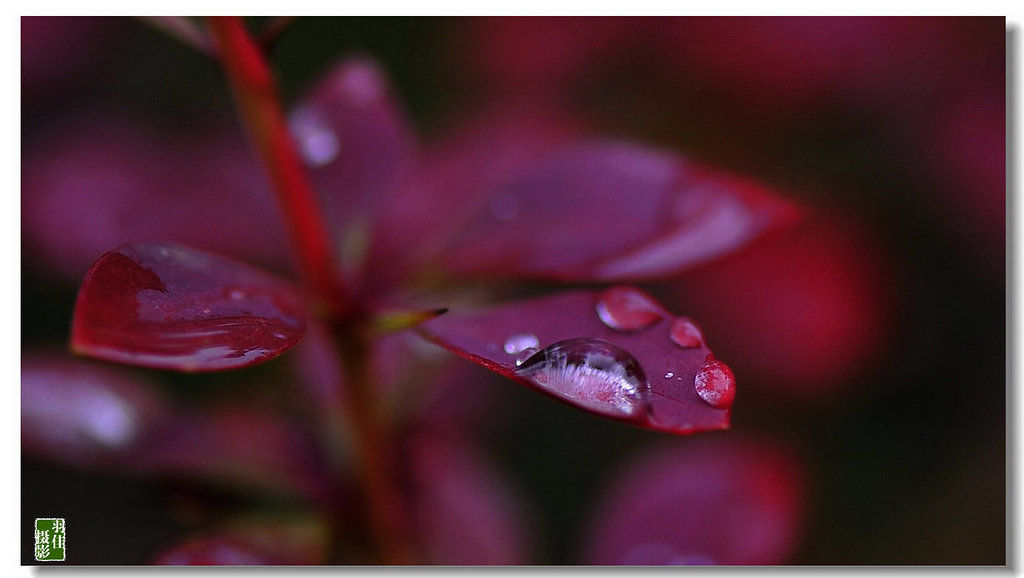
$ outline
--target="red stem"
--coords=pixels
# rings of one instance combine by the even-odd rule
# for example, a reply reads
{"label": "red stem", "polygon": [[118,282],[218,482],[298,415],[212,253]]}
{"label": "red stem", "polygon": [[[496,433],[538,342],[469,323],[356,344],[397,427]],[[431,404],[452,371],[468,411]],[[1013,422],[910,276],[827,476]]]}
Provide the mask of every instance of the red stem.
{"label": "red stem", "polygon": [[320,314],[332,321],[340,345],[351,398],[343,413],[348,419],[365,498],[365,513],[378,558],[383,564],[410,564],[414,558],[404,524],[401,496],[396,486],[390,457],[394,455],[390,437],[381,418],[378,393],[369,368],[371,338],[359,311],[354,305],[336,263],[326,226],[321,217],[314,192],[291,136],[276,89],[273,75],[259,46],[250,35],[240,17],[210,17],[209,22],[244,122],[268,172],[283,207],[299,253],[304,273],[321,307]]}
{"label": "red stem", "polygon": [[240,17],[211,17],[208,21],[245,125],[269,175],[273,187],[284,210],[301,264],[301,270],[320,307],[331,317],[338,317],[349,303],[348,288],[337,267],[327,226],[322,217],[313,188],[289,130],[275,83],[274,76],[260,47],[250,35]]}

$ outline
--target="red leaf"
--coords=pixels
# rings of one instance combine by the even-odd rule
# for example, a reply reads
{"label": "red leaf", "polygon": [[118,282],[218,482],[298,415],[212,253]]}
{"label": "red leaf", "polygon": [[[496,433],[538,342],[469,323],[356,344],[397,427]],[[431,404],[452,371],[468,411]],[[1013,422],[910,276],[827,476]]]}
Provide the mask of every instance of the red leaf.
{"label": "red leaf", "polygon": [[[699,397],[694,381],[705,365],[713,359],[702,339],[695,343],[671,336],[685,326],[687,338],[700,331],[689,320],[666,313],[648,326],[630,330],[614,329],[600,318],[598,306],[602,299],[621,290],[616,288],[606,293],[598,291],[581,291],[505,305],[475,313],[452,312],[422,325],[420,332],[429,339],[461,356],[563,401],[591,412],[646,428],[681,434],[728,427],[730,410],[727,406],[714,407]],[[658,307],[650,296],[632,289]]]}
{"label": "red leaf", "polygon": [[393,286],[424,269],[432,272],[446,257],[440,250],[481,210],[486,210],[489,192],[581,133],[581,128],[564,114],[542,107],[501,105],[477,112],[457,128],[424,149],[410,180],[385,207],[378,227],[371,260],[376,265],[367,272],[381,286]]}
{"label": "red leaf", "polygon": [[900,326],[897,305],[904,290],[901,276],[871,231],[845,214],[842,218],[819,215],[732,257],[713,263],[666,285],[666,300],[676,306],[699,312],[708,329],[708,338],[737,370],[755,376],[747,387],[762,387],[773,395],[786,394],[797,400],[823,399],[846,388],[862,388],[868,384],[860,378],[877,367]]}
{"label": "red leaf", "polygon": [[324,209],[342,244],[340,257],[353,275],[367,249],[380,208],[413,165],[414,140],[403,114],[393,97],[384,74],[370,58],[356,57],[339,62],[313,88],[290,115],[289,123],[316,187],[320,191]]}
{"label": "red leaf", "polygon": [[592,517],[588,524],[582,563],[600,565],[767,565],[785,563],[795,548],[803,517],[804,485],[802,467],[793,453],[775,444],[730,437],[707,436],[661,446],[614,470],[620,473],[598,497]]}
{"label": "red leaf", "polygon": [[456,274],[472,276],[524,276],[560,280],[640,280],[661,277],[736,249],[768,229],[792,218],[795,210],[760,186],[694,167],[669,154],[625,143],[591,142],[563,152],[536,166],[527,174],[492,191],[489,201],[445,250],[443,265]]}
{"label": "red leaf", "polygon": [[22,362],[21,393],[21,443],[26,455],[38,457],[78,466],[130,467],[134,461],[160,433],[173,411],[154,385],[138,375],[93,362],[72,358],[66,351],[63,355],[38,353],[25,356]]}
{"label": "red leaf", "polygon": [[291,252],[279,212],[266,180],[236,129],[230,133],[214,128],[188,138],[148,130],[122,119],[94,113],[88,119],[58,125],[25,146],[22,220],[26,246],[35,266],[77,282],[103,251],[143,238],[158,238],[244,259],[280,271],[288,271]]}
{"label": "red leaf", "polygon": [[195,535],[183,541],[166,548],[155,556],[152,563],[158,565],[319,565],[327,563],[328,531],[326,524],[317,518],[294,515],[269,515],[265,514],[236,518]]}
{"label": "red leaf", "polygon": [[298,496],[323,502],[329,501],[326,474],[310,434],[291,420],[265,409],[236,405],[227,405],[199,412],[181,415],[162,432],[161,438],[140,457],[136,466],[140,472],[148,475],[240,491],[277,496]]}
{"label": "red leaf", "polygon": [[524,503],[497,470],[469,445],[456,441],[460,436],[448,437],[420,434],[413,439],[411,466],[413,476],[412,487],[416,532],[428,564],[455,565],[510,565],[527,563],[530,532]]}
{"label": "red leaf", "polygon": [[79,291],[72,323],[71,345],[74,352],[106,360],[141,366],[191,372],[212,371],[244,367],[267,361],[285,352],[297,343],[305,331],[305,313],[301,299],[287,283],[261,271],[222,257],[179,246],[139,243],[125,246],[102,256],[89,271]]}

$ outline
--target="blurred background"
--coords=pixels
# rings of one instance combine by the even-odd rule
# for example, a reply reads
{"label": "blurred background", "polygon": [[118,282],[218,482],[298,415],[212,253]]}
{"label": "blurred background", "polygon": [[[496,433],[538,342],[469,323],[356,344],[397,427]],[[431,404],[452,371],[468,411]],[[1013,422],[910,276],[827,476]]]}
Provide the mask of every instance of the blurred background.
{"label": "blurred background", "polygon": [[[276,41],[272,60],[289,103],[343,55],[365,54],[380,62],[418,135],[427,141],[464,117],[500,106],[520,107],[584,126],[594,134],[642,141],[766,183],[807,207],[806,220],[731,257],[648,288],[671,309],[699,320],[712,350],[735,370],[739,389],[730,432],[700,435],[776,441],[796,455],[804,476],[799,535],[783,561],[792,564],[1005,564],[1006,549],[1006,54],[1018,42],[1002,18],[644,18],[302,18],[289,23]],[[207,147],[214,125],[230,135],[238,127],[229,91],[216,63],[141,20],[122,18],[22,18],[22,354],[65,346],[77,285],[97,252],[84,241],[70,242],[35,224],[39,214],[60,210],[27,196],[61,174],[69,150],[102,154],[105,146],[138,133],[191,144],[196,158],[165,156],[181,172],[210,170],[210,186],[234,177]],[[541,532],[535,536],[535,563],[577,564],[581,535],[598,490],[626,456],[660,441],[661,435],[605,422],[502,381],[502,416],[485,435],[499,465],[532,505]],[[188,505],[174,485],[156,485],[24,454],[22,458],[22,523],[53,514],[79,520],[74,537],[78,563],[143,563],[183,529]],[[209,388],[240,389],[249,378],[274,374],[273,367],[236,377],[165,378],[167,386],[201,398]],[[118,227],[130,231],[136,218],[129,212],[115,222],[93,222],[100,247]],[[125,159],[126,174],[163,161]],[[85,126],[103,125],[111,139],[91,140]],[[32,563],[29,535],[22,563]],[[261,253],[272,263],[275,245]]]}

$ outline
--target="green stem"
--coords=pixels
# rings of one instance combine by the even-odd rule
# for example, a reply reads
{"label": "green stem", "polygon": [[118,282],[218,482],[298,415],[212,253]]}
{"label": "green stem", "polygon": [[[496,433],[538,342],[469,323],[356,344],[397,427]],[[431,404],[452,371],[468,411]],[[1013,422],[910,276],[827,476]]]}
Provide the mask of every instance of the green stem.
{"label": "green stem", "polygon": [[301,266],[301,271],[313,293],[319,309],[329,317],[339,317],[349,305],[348,287],[338,268],[327,227],[323,219],[313,188],[289,130],[273,74],[260,47],[247,31],[241,17],[212,17],[207,21],[217,43],[218,53],[227,73],[244,125],[262,160],[276,194],[286,216]]}

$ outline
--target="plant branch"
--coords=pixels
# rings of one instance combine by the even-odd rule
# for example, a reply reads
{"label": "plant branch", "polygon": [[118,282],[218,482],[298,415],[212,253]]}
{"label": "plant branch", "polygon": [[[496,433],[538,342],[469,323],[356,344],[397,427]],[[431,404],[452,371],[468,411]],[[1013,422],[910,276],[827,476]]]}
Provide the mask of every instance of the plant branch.
{"label": "plant branch", "polygon": [[247,31],[241,17],[212,17],[207,21],[218,46],[218,52],[225,68],[245,127],[263,162],[280,203],[284,210],[301,265],[302,272],[317,301],[317,306],[327,317],[338,318],[347,307],[349,299],[347,284],[338,269],[327,226],[322,217],[313,188],[288,128],[273,74],[260,47]]}

